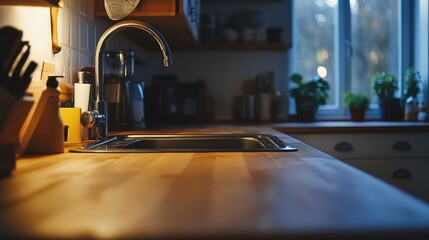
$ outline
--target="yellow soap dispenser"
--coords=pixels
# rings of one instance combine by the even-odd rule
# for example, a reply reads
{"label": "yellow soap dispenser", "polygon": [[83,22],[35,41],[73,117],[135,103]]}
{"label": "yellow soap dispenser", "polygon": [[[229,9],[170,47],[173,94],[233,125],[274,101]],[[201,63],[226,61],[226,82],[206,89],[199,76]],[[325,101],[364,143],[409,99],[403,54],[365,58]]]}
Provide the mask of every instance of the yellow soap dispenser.
{"label": "yellow soap dispenser", "polygon": [[57,76],[49,76],[45,88],[42,93],[35,112],[39,111],[40,115],[40,119],[32,119],[35,121],[35,125],[34,131],[29,138],[28,144],[23,149],[25,153],[60,153],[64,152],[64,127],[60,112],[60,90],[58,86]]}

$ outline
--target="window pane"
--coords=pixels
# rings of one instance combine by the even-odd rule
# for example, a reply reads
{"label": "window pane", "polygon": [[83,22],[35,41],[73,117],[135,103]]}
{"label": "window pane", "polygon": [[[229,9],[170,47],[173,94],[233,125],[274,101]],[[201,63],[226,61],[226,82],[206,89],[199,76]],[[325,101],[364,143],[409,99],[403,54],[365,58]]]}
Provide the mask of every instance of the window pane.
{"label": "window pane", "polygon": [[325,78],[329,83],[331,87],[329,95],[328,104],[338,104],[338,100],[335,96],[336,87],[335,55],[335,30],[337,6],[337,0],[299,0],[294,2],[295,11],[294,28],[294,72],[302,74],[306,79],[318,75]]}
{"label": "window pane", "polygon": [[398,0],[350,0],[351,16],[351,22],[352,28],[351,37],[353,52],[351,63],[351,91],[364,92],[371,96],[371,103],[377,103],[377,97],[373,92],[370,85],[370,77],[377,72],[387,72],[391,73],[398,78]]}

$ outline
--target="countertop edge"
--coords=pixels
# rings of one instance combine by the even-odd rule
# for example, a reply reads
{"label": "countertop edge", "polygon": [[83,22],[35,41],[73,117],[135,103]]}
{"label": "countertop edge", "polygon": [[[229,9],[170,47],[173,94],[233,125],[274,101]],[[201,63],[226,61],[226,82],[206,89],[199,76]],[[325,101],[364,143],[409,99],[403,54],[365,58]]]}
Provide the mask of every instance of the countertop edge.
{"label": "countertop edge", "polygon": [[279,131],[286,134],[295,134],[302,133],[306,134],[317,133],[405,133],[403,132],[412,133],[416,133],[429,132],[429,123],[425,122],[374,122],[370,121],[362,122],[340,121],[322,121],[318,122],[303,123],[295,122],[289,122],[272,124],[271,127],[275,130]]}

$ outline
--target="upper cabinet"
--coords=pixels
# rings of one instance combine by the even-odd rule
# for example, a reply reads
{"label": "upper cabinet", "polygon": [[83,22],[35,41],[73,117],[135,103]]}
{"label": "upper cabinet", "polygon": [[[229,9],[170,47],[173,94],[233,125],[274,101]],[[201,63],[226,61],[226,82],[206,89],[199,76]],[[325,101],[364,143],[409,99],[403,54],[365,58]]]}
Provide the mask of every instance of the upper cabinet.
{"label": "upper cabinet", "polygon": [[[157,28],[164,36],[172,49],[191,50],[207,50],[246,51],[250,50],[265,51],[277,51],[286,50],[291,47],[291,0],[236,0],[232,1],[218,0],[141,0],[135,10],[125,18],[147,22]],[[143,41],[150,47],[156,47],[155,42],[146,34],[136,33],[131,30],[124,34],[128,34],[136,41]],[[104,6],[104,0],[95,0],[95,16],[108,19]]]}
{"label": "upper cabinet", "polygon": [[262,51],[273,50],[277,51],[290,49],[291,35],[290,31],[291,17],[291,0],[201,0],[201,26],[200,31],[201,47],[207,49],[222,50],[260,50]]}
{"label": "upper cabinet", "polygon": [[[199,25],[199,0],[141,0],[135,10],[128,16],[125,19],[139,20],[150,24],[157,28],[164,36],[172,49],[187,48],[191,46],[195,46],[198,42],[199,38],[198,23]],[[107,14],[104,8],[104,0],[96,0],[95,5],[95,16],[100,17],[104,17],[108,19]],[[154,44],[154,41],[148,38],[149,37],[145,34],[132,35],[134,40],[149,42],[149,44]]]}
{"label": "upper cabinet", "polygon": [[246,50],[277,51],[286,50],[291,47],[291,0],[201,0],[200,48],[218,50]]}
{"label": "upper cabinet", "polygon": [[0,7],[1,5],[25,6],[59,6],[59,4],[60,0],[0,0]]}

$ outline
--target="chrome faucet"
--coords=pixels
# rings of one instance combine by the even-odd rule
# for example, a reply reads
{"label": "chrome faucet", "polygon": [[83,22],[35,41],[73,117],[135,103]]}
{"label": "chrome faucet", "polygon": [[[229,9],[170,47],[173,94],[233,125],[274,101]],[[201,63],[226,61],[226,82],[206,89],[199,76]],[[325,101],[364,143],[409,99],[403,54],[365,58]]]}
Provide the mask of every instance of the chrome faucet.
{"label": "chrome faucet", "polygon": [[93,110],[83,112],[80,119],[82,126],[89,128],[95,128],[95,135],[96,139],[102,139],[108,137],[108,117],[107,102],[104,98],[104,66],[103,51],[108,40],[119,31],[128,28],[136,28],[147,32],[156,40],[161,50],[163,57],[164,66],[168,67],[172,65],[171,53],[168,44],[162,34],[152,26],[146,23],[132,20],[128,20],[113,25],[104,32],[97,43],[95,55],[95,92],[96,98],[93,102]]}

